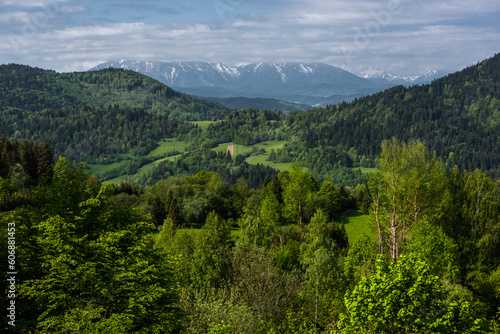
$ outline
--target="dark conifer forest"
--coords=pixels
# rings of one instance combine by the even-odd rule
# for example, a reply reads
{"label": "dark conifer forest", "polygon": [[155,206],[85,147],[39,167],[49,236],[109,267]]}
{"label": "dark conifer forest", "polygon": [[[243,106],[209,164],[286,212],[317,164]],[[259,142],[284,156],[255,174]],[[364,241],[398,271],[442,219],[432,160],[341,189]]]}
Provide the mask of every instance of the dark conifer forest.
{"label": "dark conifer forest", "polygon": [[499,333],[500,325],[500,54],[426,85],[393,88],[346,103],[284,114],[273,110],[244,109],[230,110],[213,102],[181,94],[148,77],[129,71],[110,69],[96,72],[60,73],[14,64],[0,66],[0,227],[1,272],[5,275],[0,301],[4,311],[0,332],[40,333]]}

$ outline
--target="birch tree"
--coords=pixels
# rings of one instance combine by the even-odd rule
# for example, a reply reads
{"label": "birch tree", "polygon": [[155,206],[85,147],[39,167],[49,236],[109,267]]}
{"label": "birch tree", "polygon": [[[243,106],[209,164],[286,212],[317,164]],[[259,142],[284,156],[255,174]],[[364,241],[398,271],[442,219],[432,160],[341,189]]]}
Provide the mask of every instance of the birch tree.
{"label": "birch tree", "polygon": [[435,154],[431,155],[423,144],[419,141],[412,141],[407,144],[394,139],[390,141],[383,141],[379,170],[376,174],[371,175],[368,183],[372,197],[372,213],[378,230],[379,252],[383,254],[383,247],[387,246],[391,259],[396,262],[400,254],[401,245],[411,227],[423,221],[431,221],[440,219],[449,200],[446,183],[447,181],[444,164]]}

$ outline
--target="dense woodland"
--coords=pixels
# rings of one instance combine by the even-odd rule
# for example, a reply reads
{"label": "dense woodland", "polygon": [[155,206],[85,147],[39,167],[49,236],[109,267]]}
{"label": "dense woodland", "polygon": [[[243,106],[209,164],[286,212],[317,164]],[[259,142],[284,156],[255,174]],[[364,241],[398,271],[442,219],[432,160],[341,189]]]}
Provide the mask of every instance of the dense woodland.
{"label": "dense woodland", "polygon": [[[37,146],[30,142],[12,143],[2,139],[3,152],[8,152],[0,180],[2,224],[15,223],[17,285],[16,298],[16,330],[26,333],[180,333],[369,333],[482,333],[498,331],[497,312],[500,305],[500,263],[498,238],[500,233],[500,184],[481,171],[467,172],[455,168],[448,174],[442,160],[431,154],[421,142],[384,141],[382,147],[379,172],[370,176],[368,182],[353,189],[335,186],[328,178],[319,182],[308,172],[295,165],[267,180],[260,189],[251,189],[243,176],[230,186],[218,173],[202,171],[193,176],[170,177],[143,191],[129,184],[103,185],[80,166],[59,158],[55,164],[46,164],[47,144]],[[342,223],[338,223],[339,214],[356,206],[371,213],[374,232],[351,244]],[[7,250],[8,229],[4,228],[1,249]],[[1,294],[1,304],[8,304],[7,294]],[[22,157],[25,150],[32,150],[35,154]],[[4,318],[2,328],[8,327],[8,318]],[[1,271],[9,272],[4,260]]]}
{"label": "dense woodland", "polygon": [[[1,251],[5,260],[15,238],[16,302],[15,332],[26,333],[496,333],[500,332],[500,251],[499,110],[500,54],[479,64],[423,86],[393,88],[372,96],[325,108],[283,114],[275,111],[247,109],[234,111],[179,94],[144,76],[123,70],[62,74],[16,65],[0,66],[0,193]],[[147,155],[165,137],[185,143],[186,150],[119,185],[106,184],[86,171],[82,159],[104,163],[120,161],[124,155],[134,155],[129,165],[132,174],[152,157]],[[236,155],[213,151],[221,142],[249,146],[268,141],[283,141],[285,146],[270,153],[269,160],[292,163],[281,171],[245,161],[259,149]],[[364,237],[350,238],[341,218],[352,210],[365,214],[370,227]],[[4,280],[0,304],[10,305],[9,282]],[[217,120],[204,129],[189,120]],[[2,317],[1,329],[12,328],[7,317]],[[1,272],[11,272],[8,261],[2,261]],[[372,167],[372,172],[364,175],[359,169]]]}
{"label": "dense woodland", "polygon": [[[499,177],[500,98],[500,54],[496,56],[481,63],[440,79],[434,80],[431,84],[406,88],[402,86],[392,88],[380,93],[353,101],[307,112],[293,112],[286,115],[285,125],[292,127],[297,137],[290,145],[276,156],[277,159],[288,160],[293,157],[295,162],[300,162],[309,167],[309,153],[300,154],[315,148],[320,148],[322,152],[329,149],[339,152],[339,148],[349,151],[354,150],[360,157],[364,157],[364,164],[373,164],[380,153],[380,142],[395,137],[401,140],[419,139],[440,156],[450,168],[455,165],[468,170],[481,169]],[[347,159],[342,165],[347,166],[352,163]]]}
{"label": "dense woodland", "polygon": [[[269,140],[288,140],[284,147],[272,153],[269,159],[275,162],[296,163],[306,167],[318,180],[327,175],[336,183],[354,186],[367,179],[359,169],[376,167],[382,141],[395,137],[404,141],[418,139],[445,161],[448,170],[456,165],[464,170],[482,169],[494,177],[499,177],[500,153],[500,54],[476,65],[434,81],[430,84],[407,88],[400,86],[351,102],[303,112],[298,111],[285,114],[276,111],[248,109],[231,111],[213,102],[193,98],[174,91],[154,80],[134,72],[115,69],[92,72],[62,74],[19,65],[0,65],[0,130],[8,139],[21,141],[25,139],[49,143],[57,156],[61,155],[78,162],[106,164],[119,161],[126,156],[134,156],[137,162],[148,163],[145,157],[162,138],[175,138],[188,142],[185,161],[197,161],[190,156],[209,155],[205,151],[227,142],[244,145],[250,145]],[[165,176],[165,165],[158,171],[135,178],[138,186],[147,186],[155,183]],[[203,131],[188,121],[219,120]],[[114,170],[113,175],[135,174],[137,163],[135,169],[125,168]],[[187,175],[198,166],[189,166],[178,171]],[[214,160],[211,171],[225,168]]]}

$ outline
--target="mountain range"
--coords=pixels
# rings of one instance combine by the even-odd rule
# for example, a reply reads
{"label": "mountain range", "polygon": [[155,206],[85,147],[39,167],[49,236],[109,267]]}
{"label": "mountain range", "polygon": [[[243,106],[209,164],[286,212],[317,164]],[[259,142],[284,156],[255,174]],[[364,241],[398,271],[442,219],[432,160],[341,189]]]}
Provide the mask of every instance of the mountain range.
{"label": "mountain range", "polygon": [[[305,112],[293,111],[286,114],[271,110],[240,109],[232,111],[216,103],[177,92],[158,81],[145,75],[121,68],[82,72],[60,73],[14,64],[0,66],[0,133],[11,140],[21,141],[27,139],[50,144],[55,154],[65,156],[71,160],[88,162],[94,173],[109,179],[131,177],[138,173],[139,183],[150,185],[162,178],[183,173],[195,173],[211,164],[210,159],[221,160],[210,170],[225,173],[229,159],[225,154],[228,145],[238,145],[234,163],[239,166],[244,160],[264,173],[263,167],[282,168],[292,162],[304,166],[318,177],[327,174],[338,183],[353,185],[363,181],[360,168],[375,168],[383,140],[394,138],[407,142],[418,139],[445,161],[448,169],[456,165],[461,169],[472,171],[479,168],[496,177],[500,176],[500,54],[478,64],[423,85],[397,86],[372,95]],[[268,76],[267,82],[289,84],[294,77],[286,75],[277,79],[264,70],[267,66],[254,66],[249,76],[258,77],[255,72]],[[295,69],[304,79],[314,74],[316,68],[296,65]],[[239,74],[231,70],[221,70],[219,75],[231,80]],[[340,72],[347,79],[369,81]],[[252,182],[259,179],[252,176]]]}
{"label": "mountain range", "polygon": [[[93,71],[109,68],[119,68],[131,70],[154,78],[180,92],[201,97],[212,98],[223,104],[231,103],[231,107],[251,107],[254,98],[279,100],[289,102],[281,104],[282,109],[304,109],[304,105],[319,106],[353,100],[355,98],[368,95],[398,85],[410,85],[428,83],[444,73],[436,71],[431,71],[423,75],[411,76],[400,76],[386,73],[374,74],[365,77],[361,77],[337,67],[321,63],[256,63],[232,67],[219,63],[193,62],[160,62],[121,60],[106,62],[89,70]],[[236,104],[234,98],[247,98]],[[276,101],[272,101],[271,105],[276,106]],[[302,105],[290,105],[291,102]],[[262,99],[258,105],[262,107]]]}

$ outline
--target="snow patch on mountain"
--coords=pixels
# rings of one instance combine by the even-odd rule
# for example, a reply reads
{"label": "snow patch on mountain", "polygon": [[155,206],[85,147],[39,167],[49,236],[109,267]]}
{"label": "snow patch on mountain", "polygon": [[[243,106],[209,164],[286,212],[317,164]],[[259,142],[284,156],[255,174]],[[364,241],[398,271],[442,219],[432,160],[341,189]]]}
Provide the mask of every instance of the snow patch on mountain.
{"label": "snow patch on mountain", "polygon": [[389,83],[408,85],[413,84],[421,84],[430,83],[434,79],[439,78],[445,74],[441,72],[436,70],[431,70],[425,73],[417,75],[398,75],[382,71],[378,72],[373,72],[365,75],[362,77],[373,82],[381,83],[385,81]]}
{"label": "snow patch on mountain", "polygon": [[357,97],[365,96],[398,85],[410,85],[428,83],[443,73],[436,71],[430,71],[421,75],[401,76],[385,72],[371,72],[361,77],[337,67],[321,63],[302,63],[298,62],[282,63],[263,63],[243,64],[236,66],[228,66],[221,63],[133,61],[122,59],[114,62],[107,62],[90,69],[97,70],[113,67],[135,71],[151,77],[181,92],[197,96],[222,98],[235,97],[258,98],[270,98],[312,105],[334,104],[343,101],[349,101]]}

